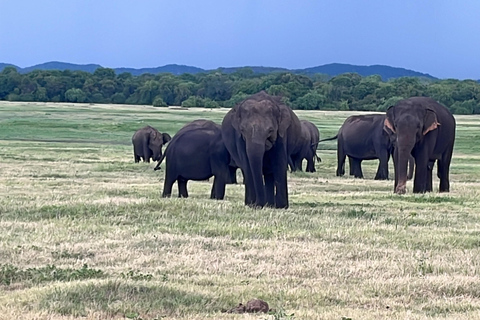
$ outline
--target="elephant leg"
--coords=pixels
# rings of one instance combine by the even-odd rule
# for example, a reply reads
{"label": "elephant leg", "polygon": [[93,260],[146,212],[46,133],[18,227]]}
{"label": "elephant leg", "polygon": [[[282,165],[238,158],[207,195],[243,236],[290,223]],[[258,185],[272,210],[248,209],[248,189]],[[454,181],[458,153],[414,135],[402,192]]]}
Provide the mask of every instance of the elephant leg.
{"label": "elephant leg", "polygon": [[350,174],[354,176],[356,178],[363,178],[363,173],[361,168],[361,164],[362,160],[360,159],[349,157],[350,169]]}
{"label": "elephant leg", "polygon": [[144,142],[143,147],[143,161],[148,163],[150,162],[151,152],[148,146],[148,143],[146,142]]}
{"label": "elephant leg", "polygon": [[398,150],[396,149],[394,149],[392,159],[393,157],[394,171],[394,191],[395,193],[398,183],[398,171],[397,167],[398,163]]}
{"label": "elephant leg", "polygon": [[175,181],[176,180],[171,177],[171,173],[170,176],[167,169],[164,184],[164,188],[163,190],[162,197],[170,197],[172,192],[172,188]]}
{"label": "elephant leg", "polygon": [[299,158],[296,162],[295,166],[297,171],[303,172],[302,164],[303,160],[302,158]]}
{"label": "elephant leg", "polygon": [[349,175],[353,176],[355,173],[354,167],[354,163],[353,158],[349,157],[348,156],[349,166]]}
{"label": "elephant leg", "polygon": [[264,176],[265,184],[266,198],[267,204],[270,208],[275,206],[275,196],[274,198],[275,190],[275,183],[273,174],[269,173],[271,174],[265,174]]}
{"label": "elephant leg", "polygon": [[431,192],[433,191],[433,187],[432,174],[434,165],[434,161],[429,161],[427,167],[427,171],[426,188],[426,192]]}
{"label": "elephant leg", "polygon": [[229,177],[228,178],[227,183],[233,184],[237,184],[237,178],[236,171],[237,173],[237,168],[235,167],[228,166],[228,173]]}
{"label": "elephant leg", "polygon": [[[432,171],[428,169],[428,158],[425,152],[421,152],[423,153],[415,156],[415,165],[416,167],[414,181],[413,193],[425,193],[427,190],[427,180],[429,176],[428,171]],[[430,180],[431,178],[431,172],[430,174]]]}
{"label": "elephant leg", "polygon": [[345,161],[346,155],[343,150],[340,143],[338,143],[337,152],[337,169],[336,176],[343,176],[345,173]]}
{"label": "elephant leg", "polygon": [[223,200],[224,198],[225,192],[225,188],[226,184],[224,180],[216,176],[215,175],[214,179],[210,198],[212,199]]}
{"label": "elephant leg", "polygon": [[386,149],[384,153],[383,151],[379,156],[379,163],[377,171],[375,178],[375,180],[388,180],[389,176],[388,165],[389,155]]}
{"label": "elephant leg", "polygon": [[188,180],[181,178],[179,178],[178,181],[178,185],[179,197],[184,198],[188,198],[187,185]]}
{"label": "elephant leg", "polygon": [[278,208],[288,208],[289,205],[288,200],[288,194],[287,175],[286,170],[284,171],[280,170],[275,176],[275,187],[276,191],[275,196],[275,207]]}
{"label": "elephant leg", "polygon": [[307,159],[307,163],[306,172],[310,172],[312,173],[316,171],[315,169],[314,156],[309,156]]}
{"label": "elephant leg", "polygon": [[357,178],[364,178],[362,169],[361,164],[362,160],[358,159],[357,162],[355,176]]}
{"label": "elephant leg", "polygon": [[287,172],[287,163],[285,155],[283,153],[282,148],[277,148],[272,158],[274,160],[272,165],[274,182],[275,196],[275,208],[288,208],[289,205],[288,200],[288,195]]}
{"label": "elephant leg", "polygon": [[449,169],[451,161],[452,153],[453,150],[450,149],[437,161],[438,169],[437,175],[440,180],[439,192],[449,192],[450,185],[449,180]]}

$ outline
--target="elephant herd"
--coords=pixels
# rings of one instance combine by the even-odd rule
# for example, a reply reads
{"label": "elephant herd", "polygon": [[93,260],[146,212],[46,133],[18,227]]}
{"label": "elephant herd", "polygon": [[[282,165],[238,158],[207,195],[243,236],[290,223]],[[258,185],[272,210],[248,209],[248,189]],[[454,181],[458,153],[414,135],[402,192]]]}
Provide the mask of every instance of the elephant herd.
{"label": "elephant herd", "polygon": [[[432,192],[432,176],[433,164],[437,161],[440,192],[449,192],[449,170],[455,137],[455,120],[447,108],[427,97],[415,97],[402,100],[387,110],[386,114],[373,114],[352,116],[346,119],[335,137],[321,140],[317,127],[309,121],[301,120],[281,99],[261,91],[240,102],[225,115],[221,125],[209,120],[195,120],[181,128],[172,138],[166,133],[161,133],[152,127],[148,126],[137,131],[132,138],[135,162],[153,160],[158,162],[154,170],[158,170],[165,158],[166,164],[163,197],[170,197],[173,184],[177,181],[179,197],[188,197],[187,180],[206,180],[214,176],[211,199],[224,199],[226,184],[236,183],[236,169],[241,168],[245,190],[245,204],[254,207],[289,208],[287,172],[288,167],[293,171],[302,170],[302,160],[307,159],[306,172],[315,172],[314,160],[321,161],[316,152],[319,142],[337,139],[337,177],[345,173],[345,158],[349,158],[350,174],[359,178],[363,177],[361,166],[363,160],[380,159],[375,179],[388,179],[388,159],[393,156],[395,176],[394,193],[401,194],[406,193],[406,181],[414,175],[414,193]],[[161,147],[168,142],[163,155]]]}

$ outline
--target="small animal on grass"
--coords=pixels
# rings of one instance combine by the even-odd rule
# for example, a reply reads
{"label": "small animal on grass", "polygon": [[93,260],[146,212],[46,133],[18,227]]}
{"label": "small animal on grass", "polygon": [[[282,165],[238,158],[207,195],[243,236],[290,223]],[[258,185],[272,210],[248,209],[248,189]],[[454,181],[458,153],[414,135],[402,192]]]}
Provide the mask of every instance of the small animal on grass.
{"label": "small animal on grass", "polygon": [[133,148],[134,154],[134,159],[137,164],[141,159],[145,162],[149,163],[151,158],[154,161],[159,161],[162,156],[162,148],[165,144],[171,140],[171,136],[167,133],[161,133],[156,129],[150,126],[147,126],[136,131],[132,137]]}

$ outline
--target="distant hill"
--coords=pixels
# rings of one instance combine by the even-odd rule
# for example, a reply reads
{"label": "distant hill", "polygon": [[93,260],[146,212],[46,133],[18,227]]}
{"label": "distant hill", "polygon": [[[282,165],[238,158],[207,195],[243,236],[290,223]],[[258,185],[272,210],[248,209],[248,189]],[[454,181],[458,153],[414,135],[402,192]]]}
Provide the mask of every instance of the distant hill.
{"label": "distant hill", "polygon": [[[344,73],[353,72],[364,76],[375,75],[379,75],[385,80],[402,77],[419,77],[431,79],[437,79],[428,74],[402,68],[380,65],[363,66],[337,63],[323,65],[309,68],[292,70],[284,68],[255,66],[222,68],[214,69],[226,73],[232,73],[243,68],[248,68],[252,69],[254,73],[259,73],[266,74],[274,72],[292,72],[298,74],[312,75],[317,73],[326,74],[332,77]],[[153,68],[142,68],[138,69],[132,68],[113,68],[117,74],[128,72],[136,76],[146,73],[156,74],[161,73],[171,73],[175,75],[179,75],[185,73],[193,74],[212,71],[191,66],[172,64]],[[61,70],[84,71],[92,73],[101,66],[97,64],[90,64],[82,65],[53,61],[25,68],[21,68],[10,64],[0,63],[0,71],[9,66],[13,66],[21,73],[27,73],[36,70]]]}
{"label": "distant hill", "polygon": [[66,63],[62,62],[53,61],[29,67],[25,68],[19,70],[20,73],[26,73],[30,72],[34,70],[63,70],[80,71],[84,71],[92,73],[101,66],[97,64],[86,64],[86,65]]}
{"label": "distant hill", "polygon": [[21,69],[19,67],[11,64],[1,63],[0,64],[0,70],[1,72],[4,68],[9,67],[13,67],[17,69],[17,70]]}
{"label": "distant hill", "polygon": [[300,73],[311,74],[320,73],[327,74],[331,76],[335,76],[343,73],[347,73],[352,72],[360,74],[361,76],[380,75],[384,81],[392,78],[407,77],[422,77],[432,79],[437,79],[429,74],[417,72],[412,70],[401,68],[382,65],[361,66],[357,65],[334,63],[320,66],[298,70],[295,70]]}
{"label": "distant hill", "polygon": [[270,67],[252,66],[246,66],[244,67],[231,67],[227,68],[221,67],[215,70],[218,70],[224,73],[228,74],[233,73],[241,69],[247,68],[251,69],[254,73],[261,74],[267,74],[275,72],[289,72],[293,71],[285,68]]}
{"label": "distant hill", "polygon": [[140,74],[147,73],[155,74],[162,73],[171,73],[175,75],[179,75],[185,73],[195,74],[198,73],[205,72],[206,70],[200,68],[189,66],[173,64],[169,64],[161,67],[151,68],[143,68],[139,69],[129,68],[116,68],[114,69],[117,74],[126,72],[130,73],[135,76],[142,75]]}

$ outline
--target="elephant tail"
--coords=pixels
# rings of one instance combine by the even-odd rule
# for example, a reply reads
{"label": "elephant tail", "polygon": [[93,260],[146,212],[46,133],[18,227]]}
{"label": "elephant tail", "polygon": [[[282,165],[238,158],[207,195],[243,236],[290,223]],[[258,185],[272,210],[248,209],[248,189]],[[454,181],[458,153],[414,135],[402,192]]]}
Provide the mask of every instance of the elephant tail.
{"label": "elephant tail", "polygon": [[337,135],[333,137],[320,140],[319,142],[328,141],[334,140],[338,138],[338,133]]}
{"label": "elephant tail", "polygon": [[164,152],[162,156],[158,162],[154,169],[154,171],[161,169],[160,166],[164,159],[166,155],[166,152]]}
{"label": "elephant tail", "polygon": [[320,157],[316,154],[316,153],[315,151],[315,155],[314,155],[317,162],[321,162],[322,161]]}

